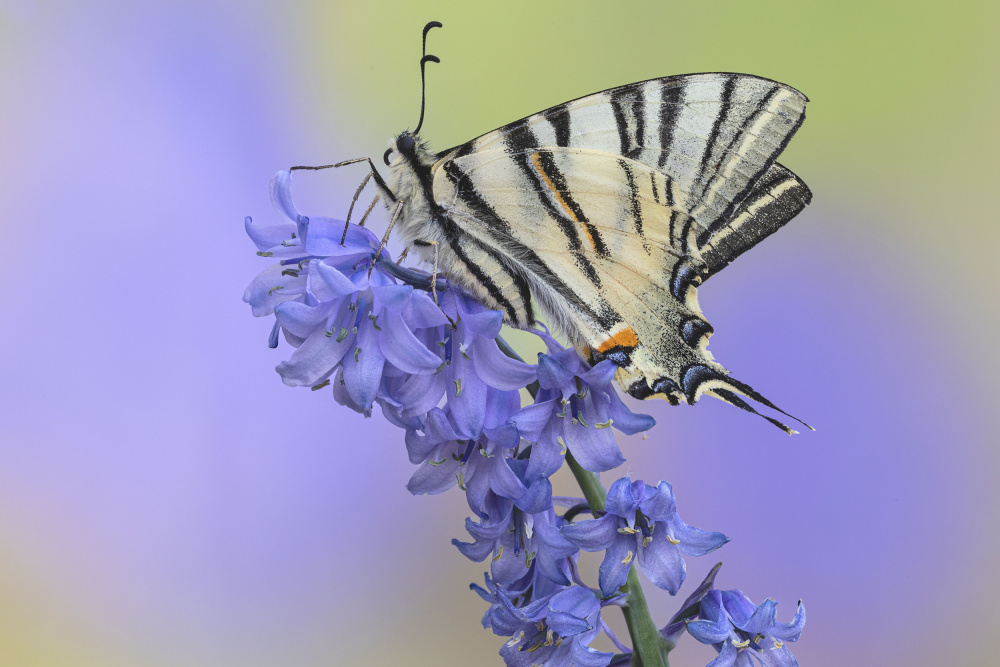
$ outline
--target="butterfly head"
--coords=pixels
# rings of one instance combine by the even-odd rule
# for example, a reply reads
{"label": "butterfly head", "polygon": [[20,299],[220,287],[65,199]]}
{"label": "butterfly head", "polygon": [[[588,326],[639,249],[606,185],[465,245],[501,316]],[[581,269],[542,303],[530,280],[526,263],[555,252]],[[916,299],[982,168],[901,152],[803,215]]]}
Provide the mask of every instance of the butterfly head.
{"label": "butterfly head", "polygon": [[403,158],[411,162],[415,159],[417,151],[418,142],[414,135],[408,132],[403,132],[394,139],[390,141],[390,145],[384,154],[383,158],[386,165],[391,167],[399,158]]}
{"label": "butterfly head", "polygon": [[385,164],[390,167],[395,167],[406,164],[412,167],[422,166],[427,168],[435,162],[435,156],[424,141],[414,132],[404,131],[389,142],[389,146],[383,157]]}

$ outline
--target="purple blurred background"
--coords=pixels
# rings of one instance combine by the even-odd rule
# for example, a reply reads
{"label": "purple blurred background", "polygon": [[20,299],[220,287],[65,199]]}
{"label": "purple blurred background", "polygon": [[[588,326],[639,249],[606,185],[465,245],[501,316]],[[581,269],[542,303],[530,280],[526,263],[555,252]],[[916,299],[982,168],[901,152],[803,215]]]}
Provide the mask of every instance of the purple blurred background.
{"label": "purple blurred background", "polygon": [[[999,131],[981,123],[997,100],[996,79],[977,75],[998,61],[988,31],[997,9],[972,2],[963,16],[911,8],[898,26],[885,14],[861,15],[861,2],[779,17],[779,3],[761,2],[743,18],[719,9],[677,8],[694,33],[662,48],[628,36],[629,16],[566,16],[563,9],[522,2],[520,18],[438,1],[427,6],[235,3],[0,3],[0,188],[7,255],[0,272],[0,665],[495,665],[501,640],[478,626],[484,604],[466,588],[486,567],[465,561],[448,542],[460,536],[467,508],[460,494],[411,498],[401,432],[338,407],[327,393],[291,390],[271,370],[289,351],[265,347],[270,321],[254,320],[240,298],[249,279],[266,266],[242,231],[243,215],[276,221],[267,196],[268,179],[279,168],[382,153],[384,139],[415,120],[420,26],[441,18],[427,129],[445,147],[537,109],[606,86],[674,72],[737,68],[785,80],[812,95],[811,116],[784,161],[812,186],[816,202],[790,226],[705,285],[700,301],[717,332],[710,349],[735,374],[820,430],[789,439],[761,420],[709,399],[692,409],[643,404],[660,422],[648,439],[622,438],[627,464],[613,474],[672,481],[686,522],[730,535],[718,584],[778,600],[783,621],[802,597],[810,615],[803,640],[792,648],[803,665],[989,663],[1000,578],[994,567],[1000,502],[996,445],[997,228],[987,198]],[[304,211],[343,216],[360,171],[297,178]],[[688,640],[672,657],[674,665],[706,665],[713,652]],[[650,590],[654,612],[663,624],[679,601]],[[689,588],[716,562],[710,557],[689,560]],[[784,45],[748,34],[765,28],[790,34]]]}

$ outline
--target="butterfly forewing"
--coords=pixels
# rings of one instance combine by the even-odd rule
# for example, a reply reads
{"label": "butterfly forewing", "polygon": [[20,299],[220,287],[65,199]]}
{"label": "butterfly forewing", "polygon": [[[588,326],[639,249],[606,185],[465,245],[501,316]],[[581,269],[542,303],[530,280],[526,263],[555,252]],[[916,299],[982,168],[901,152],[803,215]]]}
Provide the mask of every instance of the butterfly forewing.
{"label": "butterfly forewing", "polygon": [[683,194],[685,208],[710,232],[723,223],[750,192],[755,181],[767,170],[804,120],[806,97],[791,87],[767,79],[741,74],[711,73],[668,77],[631,84],[587,96],[551,108],[505,126],[453,150],[458,154],[507,147],[535,148],[544,146],[589,148],[628,157],[670,176]]}

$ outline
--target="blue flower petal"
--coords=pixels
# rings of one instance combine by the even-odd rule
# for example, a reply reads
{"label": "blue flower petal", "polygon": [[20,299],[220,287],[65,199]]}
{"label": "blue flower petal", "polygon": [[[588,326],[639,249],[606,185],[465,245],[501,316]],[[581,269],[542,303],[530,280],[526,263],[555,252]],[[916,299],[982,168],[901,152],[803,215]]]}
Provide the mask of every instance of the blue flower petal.
{"label": "blue flower petal", "polygon": [[493,545],[486,542],[478,542],[468,543],[462,542],[457,539],[452,539],[451,543],[458,548],[461,553],[467,558],[476,562],[481,562],[494,552]]}
{"label": "blue flower petal", "polygon": [[536,379],[536,370],[533,366],[506,356],[498,347],[494,339],[475,337],[468,351],[469,356],[473,359],[477,373],[488,385],[504,390],[517,390],[530,384]]}
{"label": "blue flower petal", "polygon": [[654,522],[670,520],[676,515],[676,507],[675,498],[670,484],[661,480],[655,491],[639,503],[639,509]]}
{"label": "blue flower petal", "polygon": [[329,317],[332,304],[325,304],[318,306],[310,306],[300,301],[288,301],[278,304],[275,308],[276,319],[285,330],[300,338],[306,338],[319,328]]}
{"label": "blue flower petal", "polygon": [[502,391],[489,386],[487,390],[486,411],[484,426],[487,429],[496,429],[506,424],[510,425],[515,439],[511,446],[515,446],[519,440],[518,431],[514,424],[509,422],[510,417],[517,412],[520,406],[520,394],[516,391]]}
{"label": "blue flower petal", "polygon": [[307,278],[282,275],[284,268],[279,264],[274,264],[256,276],[244,292],[243,301],[251,305],[252,313],[255,317],[267,316],[272,314],[276,305],[285,301],[297,299],[304,291]]}
{"label": "blue flower petal", "polygon": [[441,362],[440,358],[424,346],[404,324],[401,316],[397,313],[387,310],[382,312],[379,318],[381,330],[378,334],[379,348],[389,362],[404,372],[412,374],[432,373],[437,369]]}
{"label": "blue flower petal", "polygon": [[385,285],[386,286],[373,287],[373,307],[376,312],[380,312],[385,308],[397,314],[401,314],[410,301],[411,296],[414,292],[414,287],[407,285],[395,284]]}
{"label": "blue flower petal", "polygon": [[725,642],[719,655],[706,667],[755,667],[752,660],[745,652],[737,650],[730,641]]}
{"label": "blue flower petal", "polygon": [[666,530],[654,529],[651,542],[639,551],[639,564],[650,581],[660,588],[666,590],[672,595],[676,594],[685,578],[686,572],[686,566],[678,548],[667,540]]}
{"label": "blue flower petal", "polygon": [[337,342],[336,338],[327,336],[321,328],[311,334],[287,361],[280,362],[276,369],[284,383],[289,386],[313,386],[330,373],[354,345],[354,335],[349,336],[341,342]]}
{"label": "blue flower petal", "polygon": [[515,500],[524,497],[527,490],[523,483],[516,476],[502,457],[498,454],[495,458],[488,460],[489,480],[489,488],[498,495]]}
{"label": "blue flower petal", "polygon": [[747,596],[737,589],[720,591],[722,605],[725,611],[737,626],[745,625],[753,615],[757,608]]}
{"label": "blue flower petal", "polygon": [[613,387],[609,387],[604,393],[608,399],[606,410],[609,417],[613,419],[613,426],[626,435],[630,435],[651,429],[656,423],[654,418],[648,415],[632,412],[622,401]]}
{"label": "blue flower petal", "polygon": [[269,251],[277,246],[281,246],[282,242],[291,240],[296,230],[296,225],[289,223],[284,223],[275,225],[265,226],[257,225],[253,223],[251,218],[248,215],[245,219],[245,230],[259,251]]}
{"label": "blue flower petal", "polygon": [[[589,623],[583,618],[578,617],[570,613],[552,610],[548,614],[546,618],[547,625],[555,632],[561,636],[568,637],[582,633],[587,631],[590,627]],[[572,587],[567,591],[576,590],[584,590],[580,587]]]}
{"label": "blue flower petal", "polygon": [[575,641],[570,642],[570,654],[566,663],[577,667],[607,667],[610,663],[615,654],[607,652],[602,652],[584,645],[583,642]]}
{"label": "blue flower petal", "polygon": [[411,375],[394,395],[403,407],[403,416],[419,416],[435,407],[439,402],[446,389],[447,379],[444,373]]}
{"label": "blue flower petal", "polygon": [[421,463],[408,482],[406,487],[413,495],[432,495],[441,493],[451,488],[457,484],[456,474],[457,463],[447,461],[440,465],[433,465],[429,462]]}
{"label": "blue flower petal", "polygon": [[598,429],[592,424],[586,427],[581,424],[566,418],[563,428],[564,441],[580,465],[587,470],[594,472],[603,472],[617,467],[623,463],[625,459],[615,440],[614,436],[610,429]]}
{"label": "blue flower petal", "polygon": [[[548,605],[550,612],[557,611],[568,614],[580,619],[584,619],[600,610],[600,602],[592,591],[588,588],[574,586],[558,593],[549,601]],[[565,637],[575,633],[562,632],[550,624],[559,634]]]}
{"label": "blue flower petal", "polygon": [[313,290],[317,297],[324,300],[342,297],[359,291],[359,287],[341,271],[323,261],[315,259],[310,261],[308,266],[311,279],[314,274],[317,280],[313,280]]}
{"label": "blue flower petal", "polygon": [[345,238],[345,243],[341,246],[341,239],[344,234],[345,225],[344,221],[326,217],[315,216],[309,218],[309,223],[304,245],[305,249],[309,254],[322,257],[333,256],[339,256],[343,257],[356,255],[361,256],[372,255],[373,248],[366,242],[361,243],[355,242],[349,246]]}
{"label": "blue flower petal", "polygon": [[597,519],[582,520],[562,527],[559,531],[566,539],[579,548],[588,551],[597,551],[606,549],[618,538],[619,517],[609,514]]}
{"label": "blue flower petal", "polygon": [[715,644],[727,640],[732,630],[729,620],[723,609],[720,591],[712,589],[705,593],[700,604],[699,620],[690,621],[687,625],[688,632],[700,642],[707,644]]}
{"label": "blue flower petal", "polygon": [[419,290],[415,290],[402,314],[404,320],[411,329],[421,329],[444,326],[449,323],[444,313],[428,294]]}
{"label": "blue flower petal", "polygon": [[528,484],[525,491],[520,498],[517,499],[517,506],[526,513],[534,514],[543,512],[552,506],[552,486],[550,480],[546,477],[541,477]]}
{"label": "blue flower petal", "polygon": [[599,584],[603,594],[609,596],[615,593],[620,587],[626,583],[628,573],[635,555],[637,541],[634,536],[618,534],[608,547],[605,556],[599,569]]}
{"label": "blue flower petal", "polygon": [[476,301],[463,295],[457,299],[458,311],[461,320],[472,334],[490,339],[494,339],[501,331],[503,320],[503,313],[487,309]]}
{"label": "blue flower petal", "polygon": [[634,497],[633,490],[633,484],[630,477],[626,476],[614,481],[608,490],[605,510],[609,513],[628,520],[633,520],[635,511],[639,506],[639,500]]}
{"label": "blue flower petal", "polygon": [[539,353],[538,358],[538,363],[537,376],[540,386],[545,389],[560,389],[571,384],[574,377],[574,373],[567,369],[554,358],[543,353]]}
{"label": "blue flower petal", "polygon": [[603,360],[585,372],[579,375],[582,382],[593,388],[602,388],[608,385],[614,377],[619,368],[616,364],[609,360]]}
{"label": "blue flower petal", "polygon": [[556,401],[552,400],[527,406],[517,411],[510,417],[510,421],[516,426],[522,437],[531,442],[537,442],[541,437],[542,433],[550,418],[556,406]]}
{"label": "blue flower petal", "polygon": [[525,476],[526,479],[532,479],[551,476],[561,467],[564,459],[564,452],[562,447],[552,435],[554,429],[550,423],[546,430],[532,447]]}
{"label": "blue flower petal", "polygon": [[292,200],[291,191],[291,174],[289,170],[280,170],[272,178],[269,185],[270,195],[273,206],[287,218],[292,221],[296,221],[300,215]]}
{"label": "blue flower petal", "polygon": [[433,437],[439,441],[444,441],[457,440],[460,436],[455,430],[444,411],[436,408],[428,412],[424,422],[424,432],[429,436]]}
{"label": "blue flower petal", "polygon": [[453,419],[459,432],[466,438],[477,438],[485,425],[487,386],[476,374],[473,362],[459,354],[453,354],[449,375],[452,380],[452,386],[446,389],[446,394]]}
{"label": "blue flower petal", "polygon": [[367,318],[363,318],[359,330],[354,351],[346,355],[343,374],[349,394],[356,404],[368,409],[373,403],[380,384],[385,358],[381,352],[378,343],[378,333]]}
{"label": "blue flower petal", "polygon": [[688,525],[675,516],[669,523],[673,537],[680,541],[679,547],[687,556],[702,556],[719,548],[728,542],[729,538],[719,532],[710,532]]}

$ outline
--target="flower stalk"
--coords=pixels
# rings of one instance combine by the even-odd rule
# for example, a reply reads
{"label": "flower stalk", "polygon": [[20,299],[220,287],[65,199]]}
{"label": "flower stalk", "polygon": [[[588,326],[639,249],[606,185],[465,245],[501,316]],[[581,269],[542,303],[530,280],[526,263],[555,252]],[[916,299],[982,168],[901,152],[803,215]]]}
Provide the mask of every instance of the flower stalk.
{"label": "flower stalk", "polygon": [[[653,620],[634,563],[630,569],[627,582],[623,590],[627,595],[626,602],[622,609],[632,642],[633,650],[632,667],[668,667],[667,652],[670,648],[663,640]],[[584,469],[576,460],[571,452],[567,452],[566,462],[582,490],[589,505],[594,512],[604,511],[607,494],[597,474]]]}

